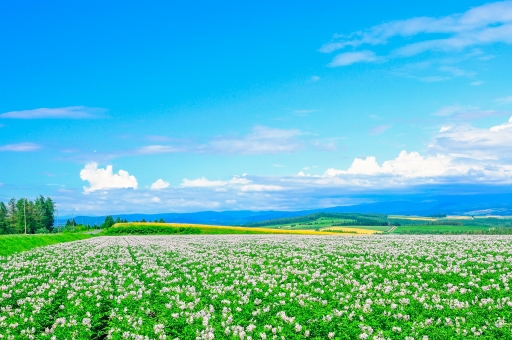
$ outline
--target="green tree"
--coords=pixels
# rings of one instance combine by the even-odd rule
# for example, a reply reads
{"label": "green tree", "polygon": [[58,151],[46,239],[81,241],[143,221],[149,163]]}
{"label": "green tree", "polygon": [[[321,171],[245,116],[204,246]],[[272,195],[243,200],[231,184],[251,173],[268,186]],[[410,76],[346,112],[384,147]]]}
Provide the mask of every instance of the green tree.
{"label": "green tree", "polygon": [[44,198],[43,196],[40,196],[42,210],[41,208],[41,219],[42,225],[40,226],[46,228],[50,233],[53,229],[53,228],[55,221],[55,204],[51,198],[49,197],[45,199]]}
{"label": "green tree", "polygon": [[7,234],[8,232],[8,215],[7,206],[2,202],[0,202],[0,234]]}
{"label": "green tree", "polygon": [[115,222],[112,216],[110,215],[108,216],[106,216],[105,220],[102,225],[102,228],[108,228],[112,227],[115,223]]}
{"label": "green tree", "polygon": [[165,223],[164,219],[162,218],[160,218],[159,223]]}

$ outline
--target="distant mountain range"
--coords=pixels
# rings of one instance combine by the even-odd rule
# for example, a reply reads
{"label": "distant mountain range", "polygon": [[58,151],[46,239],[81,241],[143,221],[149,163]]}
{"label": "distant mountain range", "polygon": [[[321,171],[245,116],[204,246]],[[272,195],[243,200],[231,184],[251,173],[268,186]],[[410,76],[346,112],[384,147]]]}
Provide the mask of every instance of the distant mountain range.
{"label": "distant mountain range", "polygon": [[[189,213],[125,214],[112,214],[114,218],[120,217],[129,221],[141,220],[152,221],[162,219],[167,222],[209,224],[218,225],[239,225],[273,219],[305,215],[320,212],[339,212],[370,213],[410,215],[419,215],[424,216],[440,214],[455,215],[512,215],[512,193],[500,193],[492,194],[481,194],[429,196],[423,195],[407,195],[402,198],[397,196],[389,197],[384,201],[347,206],[341,206],[319,209],[295,211],[251,211],[247,210],[233,211],[223,211],[219,212],[209,211]],[[107,216],[75,216],[75,222],[89,224],[101,224]],[[71,216],[59,217],[59,225],[63,224]]]}

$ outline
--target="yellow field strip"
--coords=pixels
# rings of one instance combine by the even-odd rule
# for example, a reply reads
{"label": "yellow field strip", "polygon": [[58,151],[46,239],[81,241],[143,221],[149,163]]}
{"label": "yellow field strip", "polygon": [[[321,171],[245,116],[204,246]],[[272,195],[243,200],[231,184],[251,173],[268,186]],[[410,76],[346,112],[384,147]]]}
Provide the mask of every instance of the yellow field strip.
{"label": "yellow field strip", "polygon": [[[131,222],[127,223],[119,223],[114,226],[120,227],[132,225],[145,225],[158,226],[181,227],[193,227],[203,229],[231,229],[236,230],[257,232],[279,234],[290,234],[313,235],[326,235],[349,236],[355,236],[358,234],[350,233],[345,234],[337,232],[328,232],[309,230],[286,230],[266,228],[253,228],[233,226],[227,226],[209,225],[201,224],[179,223],[166,223],[144,222]],[[360,234],[372,234],[378,231],[374,231],[356,228],[343,228],[349,231],[354,231]],[[337,229],[335,230],[343,230],[341,229]],[[329,229],[334,229],[334,227]]]}

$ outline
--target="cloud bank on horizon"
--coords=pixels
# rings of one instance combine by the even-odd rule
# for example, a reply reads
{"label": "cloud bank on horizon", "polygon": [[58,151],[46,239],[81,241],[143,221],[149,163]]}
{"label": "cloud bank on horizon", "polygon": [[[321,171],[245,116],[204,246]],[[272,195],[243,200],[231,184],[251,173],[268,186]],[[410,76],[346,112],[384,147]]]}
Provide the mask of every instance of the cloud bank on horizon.
{"label": "cloud bank on horizon", "polygon": [[[197,19],[194,7],[183,3],[178,8],[151,6],[127,7],[125,16],[119,16],[113,6],[104,9],[116,26],[128,25],[126,18],[138,17],[143,24],[141,36],[155,36],[152,42],[100,24],[101,34],[81,32],[81,25],[65,21],[62,15],[86,9],[71,4],[59,9],[44,32],[38,32],[39,11],[25,13],[33,19],[26,30],[19,30],[19,8],[0,6],[0,10],[13,15],[0,28],[12,33],[12,40],[6,40],[6,53],[0,56],[0,70],[7,80],[0,87],[4,100],[0,101],[0,194],[21,197],[43,194],[55,198],[62,213],[185,212],[208,210],[293,210],[355,204],[370,201],[391,192],[421,192],[425,186],[435,187],[446,194],[454,194],[444,186],[464,188],[473,185],[505,189],[512,184],[512,72],[512,1],[484,2],[476,0],[466,4],[432,3],[418,9],[386,5],[373,16],[364,15],[368,3],[338,4],[326,14],[321,3],[313,8],[300,4],[290,18],[270,19],[266,24],[238,22],[248,8],[231,8],[227,2],[207,11],[218,21],[205,20],[200,27],[210,27],[200,38],[192,32]],[[105,47],[102,51],[91,50],[87,58],[81,58],[82,47],[92,43]],[[55,51],[39,44],[44,34],[54,37]],[[341,29],[326,44],[318,39],[332,34],[333,26]],[[127,46],[137,46],[148,53],[125,53]],[[295,27],[304,17],[314,18],[309,26]],[[80,45],[59,43],[80,35]],[[238,34],[254,37],[250,45],[241,42]],[[38,60],[30,52],[35,45],[43,51]],[[207,49],[211,57],[197,59]],[[181,13],[171,21],[167,15]],[[174,33],[178,27],[183,33],[178,37]],[[90,8],[102,5],[94,0]],[[294,27],[289,32],[278,27]],[[18,41],[26,41],[17,51]],[[304,39],[297,45],[297,34]]]}
{"label": "cloud bank on horizon", "polygon": [[[487,129],[474,127],[467,124],[442,127],[430,144],[426,156],[414,151],[401,151],[397,157],[379,164],[374,156],[355,158],[349,168],[345,170],[330,168],[320,175],[307,175],[302,170],[299,174],[281,177],[271,176],[234,176],[228,180],[209,180],[204,177],[193,179],[184,178],[178,187],[170,187],[169,183],[159,179],[151,185],[151,190],[159,190],[159,196],[146,196],[145,204],[157,203],[161,205],[167,203],[171,206],[181,206],[176,201],[176,195],[182,195],[186,191],[193,191],[197,197],[203,197],[201,201],[196,201],[198,207],[214,209],[229,209],[238,203],[235,199],[225,199],[229,197],[245,196],[251,192],[263,193],[270,201],[277,198],[282,201],[286,195],[289,201],[307,191],[314,192],[319,197],[335,188],[348,190],[355,192],[367,189],[378,190],[404,188],[429,184],[483,183],[512,185],[512,155],[501,157],[509,150],[512,143],[512,116],[508,121]],[[90,187],[84,187],[84,193],[120,188],[128,188],[137,189],[137,179],[121,169],[118,175],[113,174],[111,164],[105,169],[98,168],[97,163],[88,163],[80,173],[82,180],[90,182]],[[255,209],[271,209],[273,205],[260,205]],[[192,202],[184,200],[185,206],[190,206]]]}

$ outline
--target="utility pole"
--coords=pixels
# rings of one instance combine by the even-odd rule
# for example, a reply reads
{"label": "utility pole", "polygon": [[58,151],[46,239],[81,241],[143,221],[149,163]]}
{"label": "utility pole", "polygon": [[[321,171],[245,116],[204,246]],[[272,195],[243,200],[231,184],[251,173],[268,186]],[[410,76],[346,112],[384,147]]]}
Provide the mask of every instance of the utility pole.
{"label": "utility pole", "polygon": [[25,235],[27,234],[27,230],[26,217],[26,198],[24,198],[24,219],[25,231]]}

